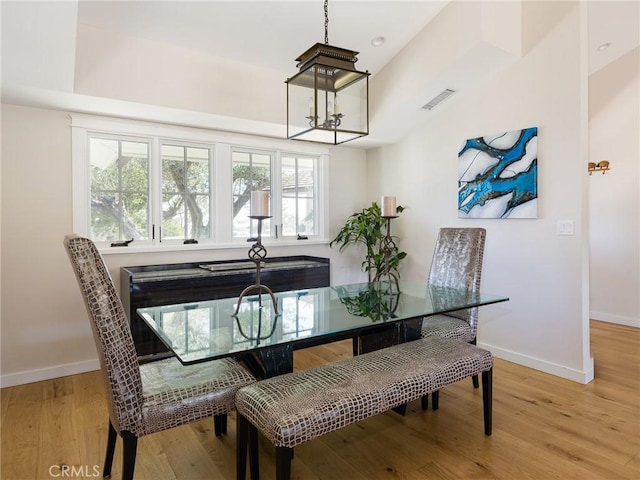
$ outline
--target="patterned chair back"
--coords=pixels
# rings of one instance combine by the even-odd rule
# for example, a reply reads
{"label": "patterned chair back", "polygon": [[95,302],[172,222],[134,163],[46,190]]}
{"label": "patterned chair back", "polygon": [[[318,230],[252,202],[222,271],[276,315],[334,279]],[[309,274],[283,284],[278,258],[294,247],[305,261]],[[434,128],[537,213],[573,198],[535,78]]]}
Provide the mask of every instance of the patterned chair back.
{"label": "patterned chair back", "polygon": [[[480,288],[486,230],[482,228],[441,228],[437,239],[427,284],[434,286],[454,288],[462,288],[477,292]],[[448,315],[456,317],[469,323],[474,339],[477,333],[478,307],[448,313]]]}
{"label": "patterned chair back", "polygon": [[102,257],[93,242],[89,239],[72,234],[65,236],[64,244],[70,259],[88,312],[101,367],[111,422],[118,433],[125,430],[136,434],[141,423],[142,399],[142,384],[136,351],[126,314]]}

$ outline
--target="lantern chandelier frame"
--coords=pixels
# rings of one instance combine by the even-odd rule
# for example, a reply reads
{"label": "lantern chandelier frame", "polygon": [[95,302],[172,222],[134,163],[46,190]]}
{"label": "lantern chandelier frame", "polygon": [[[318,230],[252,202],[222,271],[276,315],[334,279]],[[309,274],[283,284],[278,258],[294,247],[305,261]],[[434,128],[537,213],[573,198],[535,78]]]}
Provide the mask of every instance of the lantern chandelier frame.
{"label": "lantern chandelier frame", "polygon": [[328,0],[324,0],[324,44],[317,43],[308,49],[296,59],[299,72],[286,80],[287,88],[287,138],[323,143],[340,144],[369,134],[368,83],[369,72],[356,71],[355,64],[359,52],[330,45],[328,39]]}

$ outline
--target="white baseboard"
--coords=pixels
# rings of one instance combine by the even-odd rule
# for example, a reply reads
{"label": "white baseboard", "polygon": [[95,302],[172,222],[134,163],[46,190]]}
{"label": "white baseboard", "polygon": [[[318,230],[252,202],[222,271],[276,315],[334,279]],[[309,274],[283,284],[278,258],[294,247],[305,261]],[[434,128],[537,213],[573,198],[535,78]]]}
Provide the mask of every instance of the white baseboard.
{"label": "white baseboard", "polygon": [[590,319],[611,323],[618,324],[640,328],[640,318],[636,318],[606,313],[604,312],[590,311]]}
{"label": "white baseboard", "polygon": [[0,376],[0,387],[7,387],[40,381],[97,370],[100,368],[98,359],[62,365],[35,370],[4,375]]}
{"label": "white baseboard", "polygon": [[479,342],[478,346],[490,350],[495,357],[547,373],[554,375],[583,384],[586,384],[592,381],[594,377],[594,367],[593,358],[590,359],[590,364],[587,370],[583,371],[571,368],[515,352]]}
{"label": "white baseboard", "polygon": [[[491,345],[479,342],[478,345],[491,351],[494,356],[515,363],[577,382],[583,384],[589,383],[594,377],[593,357],[591,360],[589,369],[585,371],[576,370],[568,367],[532,357]],[[0,387],[7,387],[40,381],[97,370],[99,369],[99,361],[91,360],[41,369],[4,375],[0,376]]]}

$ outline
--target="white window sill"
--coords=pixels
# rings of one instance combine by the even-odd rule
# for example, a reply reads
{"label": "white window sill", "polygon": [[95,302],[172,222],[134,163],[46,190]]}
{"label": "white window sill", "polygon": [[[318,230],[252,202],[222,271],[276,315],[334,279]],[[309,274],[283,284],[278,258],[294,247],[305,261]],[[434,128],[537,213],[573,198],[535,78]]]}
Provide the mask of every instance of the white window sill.
{"label": "white window sill", "polygon": [[[106,245],[99,245],[98,248],[102,255],[123,254],[157,253],[172,252],[184,252],[212,250],[225,250],[236,249],[240,251],[246,252],[254,242],[246,242],[244,243],[214,244],[210,243],[194,244],[164,244],[159,246],[145,245],[141,246],[113,247]],[[310,239],[308,240],[297,240],[270,242],[264,240],[263,245],[268,249],[275,250],[280,247],[286,247],[306,245],[328,245],[331,240],[323,239]]]}

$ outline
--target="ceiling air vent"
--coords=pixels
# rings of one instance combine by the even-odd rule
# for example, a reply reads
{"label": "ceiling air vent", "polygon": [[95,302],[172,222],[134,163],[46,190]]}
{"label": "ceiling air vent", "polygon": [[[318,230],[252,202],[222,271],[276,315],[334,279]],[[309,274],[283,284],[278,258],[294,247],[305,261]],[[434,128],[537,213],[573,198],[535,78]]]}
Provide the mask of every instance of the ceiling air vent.
{"label": "ceiling air vent", "polygon": [[423,110],[431,110],[441,103],[450,96],[456,92],[450,89],[445,89],[426,104],[420,108]]}

